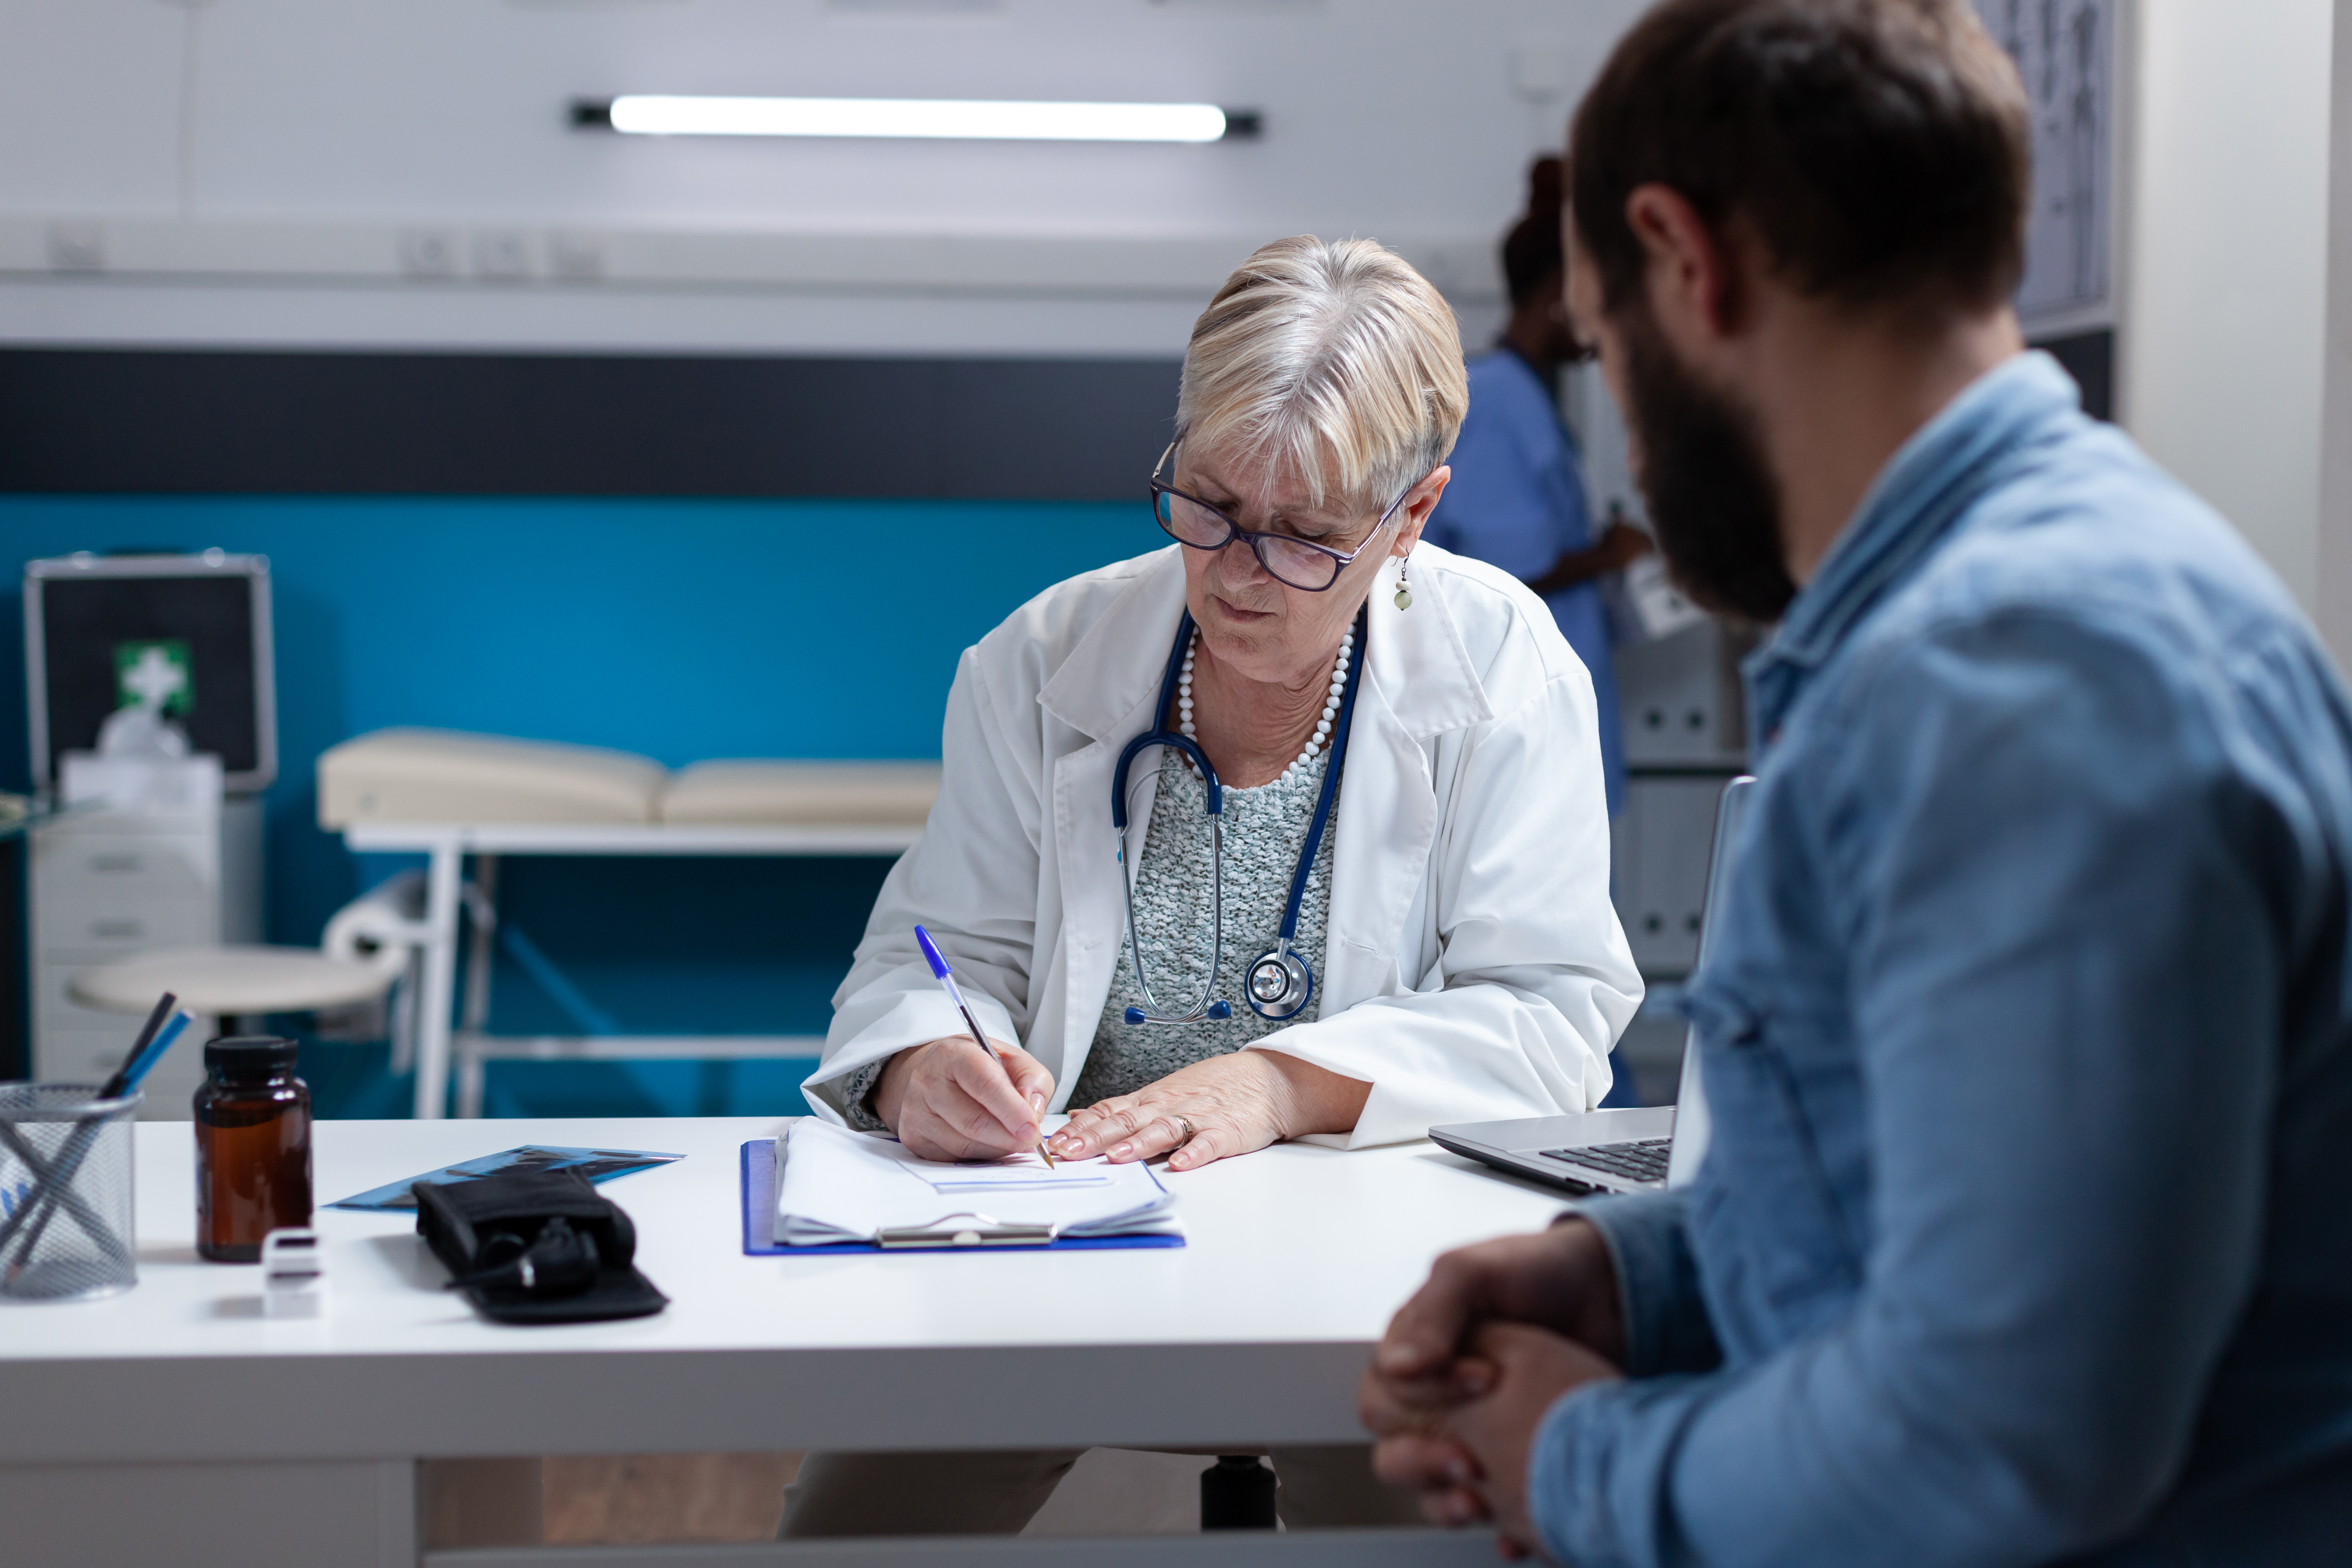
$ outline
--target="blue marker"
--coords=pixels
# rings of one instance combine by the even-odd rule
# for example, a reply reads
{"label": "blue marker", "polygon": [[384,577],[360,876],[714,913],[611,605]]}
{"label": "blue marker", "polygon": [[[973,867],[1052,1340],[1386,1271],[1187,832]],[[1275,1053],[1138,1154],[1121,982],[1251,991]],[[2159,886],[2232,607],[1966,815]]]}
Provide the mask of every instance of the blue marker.
{"label": "blue marker", "polygon": [[144,1050],[134,1057],[120,1073],[124,1084],[115,1094],[126,1092],[139,1084],[192,1023],[191,1016],[184,1012],[177,1012]]}
{"label": "blue marker", "polygon": [[[949,965],[921,925],[913,927],[919,944],[932,972],[957,1007],[974,1040],[988,1056],[1002,1066],[1002,1059],[988,1044],[985,1035],[961,994]],[[1055,1163],[1042,1141],[1035,1147],[1050,1169]],[[1011,1082],[1009,1068],[1006,1079]]]}

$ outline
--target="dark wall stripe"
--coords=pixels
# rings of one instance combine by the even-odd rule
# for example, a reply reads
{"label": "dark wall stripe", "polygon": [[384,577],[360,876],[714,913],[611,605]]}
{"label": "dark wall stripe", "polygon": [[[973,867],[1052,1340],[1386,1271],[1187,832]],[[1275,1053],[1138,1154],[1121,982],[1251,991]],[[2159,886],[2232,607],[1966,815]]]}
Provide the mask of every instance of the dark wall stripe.
{"label": "dark wall stripe", "polygon": [[1175,360],[930,360],[70,350],[0,350],[0,491],[65,493],[458,494],[1125,500],[1139,495],[1171,426],[1180,366]]}

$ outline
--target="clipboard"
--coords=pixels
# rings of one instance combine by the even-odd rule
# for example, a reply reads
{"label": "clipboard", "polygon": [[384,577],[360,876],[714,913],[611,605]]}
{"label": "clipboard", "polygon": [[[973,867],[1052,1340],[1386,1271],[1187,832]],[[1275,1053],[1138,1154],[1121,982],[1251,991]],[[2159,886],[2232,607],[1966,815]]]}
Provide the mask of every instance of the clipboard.
{"label": "clipboard", "polygon": [[[970,1230],[938,1230],[934,1239],[916,1240],[887,1247],[877,1242],[845,1242],[807,1246],[786,1246],[772,1240],[775,1178],[774,1142],[763,1139],[747,1142],[740,1147],[742,1250],[746,1256],[809,1256],[916,1251],[929,1253],[983,1254],[1008,1251],[1081,1251],[1181,1248],[1187,1243],[1181,1233],[1034,1240],[983,1237]],[[970,1243],[959,1240],[964,1234],[975,1237]]]}

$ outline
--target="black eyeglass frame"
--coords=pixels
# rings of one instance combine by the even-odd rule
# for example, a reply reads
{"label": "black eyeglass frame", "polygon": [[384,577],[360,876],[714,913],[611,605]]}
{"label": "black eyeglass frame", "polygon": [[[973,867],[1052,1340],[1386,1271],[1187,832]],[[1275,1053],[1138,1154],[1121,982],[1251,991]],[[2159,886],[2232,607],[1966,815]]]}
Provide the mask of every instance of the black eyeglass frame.
{"label": "black eyeglass frame", "polygon": [[[1359,558],[1422,481],[1416,479],[1384,510],[1362,543],[1351,552],[1343,552],[1296,536],[1245,530],[1221,509],[1160,480],[1157,475],[1167,466],[1181,437],[1166,447],[1148,480],[1156,523],[1177,543],[1207,552],[1223,550],[1237,539],[1246,541],[1262,568],[1278,582],[1301,592],[1324,592],[1335,587],[1346,567]],[[1295,583],[1275,569],[1267,559],[1264,541],[1272,539],[1326,556],[1335,563],[1329,581],[1317,587]],[[1225,537],[1213,544],[1199,544],[1176,533],[1161,512],[1160,498],[1162,494],[1183,500],[1223,521],[1227,531]]]}

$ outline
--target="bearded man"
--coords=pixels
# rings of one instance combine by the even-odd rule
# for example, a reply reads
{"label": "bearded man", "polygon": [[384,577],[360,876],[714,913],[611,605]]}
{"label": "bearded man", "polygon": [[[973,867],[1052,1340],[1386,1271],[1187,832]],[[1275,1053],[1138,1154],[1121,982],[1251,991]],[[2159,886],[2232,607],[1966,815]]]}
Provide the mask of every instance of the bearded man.
{"label": "bearded man", "polygon": [[1591,1201],[1549,1231],[1451,1254],[1395,1320],[1363,1388],[1384,1479],[1422,1487],[1433,1519],[1495,1521],[1507,1546],[1580,1564],[2321,1563],[2352,1559],[2352,704],[2293,599],[2225,522],[2113,430],[2085,418],[2055,363],[2025,350],[2011,307],[2030,182],[2028,103],[2013,69],[1960,0],[1667,0],[1627,35],[1572,125],[1569,305],[1627,412],[1660,545],[1687,591],[1717,610],[1779,626],[1747,668],[1758,773],[1706,963],[1687,992],[1714,1132],[1696,1181],[1677,1191]]}

